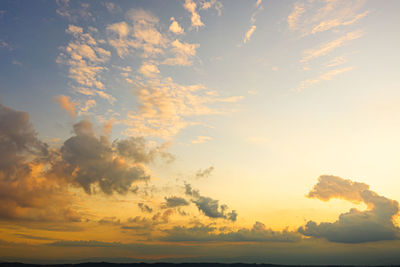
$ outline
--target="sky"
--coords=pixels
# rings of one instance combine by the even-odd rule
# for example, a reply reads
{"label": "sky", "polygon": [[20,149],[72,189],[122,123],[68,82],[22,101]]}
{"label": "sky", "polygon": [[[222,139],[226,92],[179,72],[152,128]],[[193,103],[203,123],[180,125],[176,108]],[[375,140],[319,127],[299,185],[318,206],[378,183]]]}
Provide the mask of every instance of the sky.
{"label": "sky", "polygon": [[116,262],[153,261],[192,262],[200,261],[296,264],[398,264],[400,259],[399,176],[400,97],[399,78],[400,68],[399,1],[330,0],[278,1],[256,0],[181,0],[89,1],[3,0],[0,6],[0,260],[49,263],[103,260]]}

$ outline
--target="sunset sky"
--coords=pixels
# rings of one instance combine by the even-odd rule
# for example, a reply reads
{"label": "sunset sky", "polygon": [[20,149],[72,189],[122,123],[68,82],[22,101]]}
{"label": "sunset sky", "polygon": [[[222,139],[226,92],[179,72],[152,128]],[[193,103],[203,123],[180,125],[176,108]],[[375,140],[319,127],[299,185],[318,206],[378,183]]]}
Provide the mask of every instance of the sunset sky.
{"label": "sunset sky", "polygon": [[400,262],[400,221],[398,205],[400,198],[400,75],[400,1],[326,0],[289,1],[243,0],[188,0],[54,1],[2,0],[0,5],[0,259],[30,262],[63,262],[96,259],[111,261],[178,261],[256,262],[290,264],[395,264]]}

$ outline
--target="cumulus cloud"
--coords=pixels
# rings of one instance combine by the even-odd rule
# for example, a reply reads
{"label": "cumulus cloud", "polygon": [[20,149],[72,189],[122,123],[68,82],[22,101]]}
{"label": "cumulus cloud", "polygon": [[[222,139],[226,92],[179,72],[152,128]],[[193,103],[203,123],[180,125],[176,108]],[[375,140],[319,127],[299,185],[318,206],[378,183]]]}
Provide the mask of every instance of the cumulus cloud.
{"label": "cumulus cloud", "polygon": [[165,206],[168,208],[173,208],[183,206],[188,206],[190,203],[185,199],[181,197],[173,196],[169,197],[165,197],[166,203],[165,201]]}
{"label": "cumulus cloud", "polygon": [[175,19],[174,17],[171,17],[171,23],[169,27],[169,31],[173,32],[175,34],[179,34],[177,35],[184,34],[184,30]]}
{"label": "cumulus cloud", "polygon": [[324,238],[332,242],[351,243],[357,243],[378,241],[385,240],[393,240],[399,238],[399,228],[393,224],[393,216],[398,213],[398,202],[379,195],[373,191],[369,190],[369,186],[363,183],[355,182],[334,176],[324,175],[319,177],[319,181],[309,193],[307,197],[316,198],[326,201],[333,198],[339,198],[354,202],[361,202],[366,204],[368,209],[364,211],[360,211],[354,208],[348,212],[340,215],[337,221],[332,223],[328,222],[317,223],[313,221],[309,221],[305,226],[299,228],[299,232],[303,235],[320,238]]}
{"label": "cumulus cloud", "polygon": [[260,222],[255,222],[252,228],[241,228],[236,231],[232,230],[224,231],[217,231],[217,228],[211,225],[197,224],[191,227],[181,226],[176,226],[170,229],[165,230],[166,236],[160,238],[165,241],[176,242],[190,241],[205,242],[215,241],[236,242],[293,242],[300,241],[301,237],[296,233],[285,230],[281,231],[275,231],[266,228],[264,224]]}
{"label": "cumulus cloud", "polygon": [[130,160],[136,163],[149,163],[154,161],[156,157],[160,157],[169,162],[174,161],[174,156],[166,151],[168,147],[169,143],[165,143],[159,146],[150,148],[146,140],[142,137],[131,137],[126,139],[113,141],[113,145],[116,149],[116,151],[122,158]]}
{"label": "cumulus cloud", "polygon": [[204,26],[203,21],[202,23],[201,18],[197,11],[196,12],[197,4],[192,0],[185,0],[184,5],[183,5],[186,10],[191,13],[191,25],[197,29],[200,27]]}
{"label": "cumulus cloud", "polygon": [[72,183],[80,186],[89,194],[94,192],[95,186],[99,186],[102,191],[107,194],[111,194],[115,192],[122,194],[127,193],[131,187],[132,183],[139,181],[144,181],[150,178],[142,165],[127,161],[120,157],[114,150],[112,144],[106,136],[97,137],[94,132],[92,124],[87,120],[83,120],[74,125],[74,136],[65,141],[61,149],[61,153],[62,161],[60,161],[54,171],[59,171],[59,174],[63,176]]}
{"label": "cumulus cloud", "polygon": [[202,170],[203,169],[199,169],[196,173],[196,178],[202,178],[209,177],[213,171],[214,170],[214,166],[211,166],[207,168]]}
{"label": "cumulus cloud", "polygon": [[24,112],[14,110],[0,104],[0,219],[17,220],[44,221],[76,221],[80,220],[80,216],[70,207],[70,200],[71,196],[67,193],[65,186],[57,180],[49,178],[46,173],[46,166],[49,165],[52,154],[47,145],[38,139],[37,134],[29,121],[29,115]]}
{"label": "cumulus cloud", "polygon": [[202,196],[199,191],[192,188],[190,184],[185,184],[185,194],[191,197],[191,200],[204,215],[210,218],[221,218],[229,220],[234,222],[237,218],[238,213],[234,210],[228,211],[228,206],[224,204],[220,205],[218,200],[213,199],[209,197]]}
{"label": "cumulus cloud", "polygon": [[70,101],[69,97],[64,95],[59,95],[61,96],[54,97],[54,101],[58,103],[59,104],[61,108],[70,113],[70,115],[74,118],[76,117],[76,113],[75,111],[76,107],[80,104],[78,102],[74,102]]}

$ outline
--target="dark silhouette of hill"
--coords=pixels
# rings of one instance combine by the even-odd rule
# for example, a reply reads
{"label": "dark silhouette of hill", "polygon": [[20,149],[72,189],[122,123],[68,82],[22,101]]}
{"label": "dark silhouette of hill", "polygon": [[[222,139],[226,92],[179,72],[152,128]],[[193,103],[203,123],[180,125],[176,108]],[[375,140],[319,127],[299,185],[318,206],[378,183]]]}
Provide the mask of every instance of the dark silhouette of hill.
{"label": "dark silhouette of hill", "polygon": [[[0,267],[38,267],[42,266],[49,267],[109,267],[305,267],[309,266],[316,267],[359,267],[361,266],[345,265],[289,265],[267,264],[259,264],[237,263],[165,263],[161,262],[157,263],[119,263],[97,262],[92,262],[72,264],[30,264],[15,262],[0,262]],[[400,266],[400,265],[382,265],[376,266],[373,267],[384,267],[388,266],[393,267]]]}

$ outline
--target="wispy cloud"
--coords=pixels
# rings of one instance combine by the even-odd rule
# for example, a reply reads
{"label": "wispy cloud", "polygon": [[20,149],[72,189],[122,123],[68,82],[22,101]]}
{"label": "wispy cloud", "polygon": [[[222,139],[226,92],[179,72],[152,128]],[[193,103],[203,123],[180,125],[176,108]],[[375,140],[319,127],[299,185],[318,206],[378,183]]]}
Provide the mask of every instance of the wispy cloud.
{"label": "wispy cloud", "polygon": [[323,81],[331,80],[336,76],[343,73],[350,71],[354,69],[353,67],[345,67],[347,68],[335,69],[331,70],[322,74],[316,78],[312,79],[309,79],[302,81],[300,87],[296,90],[300,92],[306,88],[313,86]]}
{"label": "wispy cloud", "polygon": [[193,144],[199,144],[204,143],[208,141],[212,140],[212,137],[208,136],[196,136],[198,137],[190,142]]}
{"label": "wispy cloud", "polygon": [[358,11],[364,6],[364,1],[350,1],[299,1],[294,4],[293,11],[288,15],[287,22],[290,30],[300,32],[302,36],[327,31],[335,28],[347,26],[354,24],[369,14],[369,11]]}
{"label": "wispy cloud", "polygon": [[313,49],[309,49],[303,52],[303,58],[299,61],[303,63],[312,59],[326,55],[337,48],[342,46],[349,42],[350,41],[357,39],[363,36],[363,32],[361,31],[352,31],[354,32],[349,32],[347,33],[343,36],[339,38],[329,42],[321,45],[318,47]]}
{"label": "wispy cloud", "polygon": [[262,0],[257,0],[255,4],[255,9],[256,9],[252,14],[250,19],[250,23],[252,24],[247,32],[246,31],[243,41],[244,45],[245,44],[250,40],[256,29],[257,28],[255,24],[256,22],[256,17],[259,12],[263,10],[262,4]]}
{"label": "wispy cloud", "polygon": [[254,25],[253,24],[247,32],[246,32],[243,42],[245,45],[248,42],[256,29],[256,26]]}

